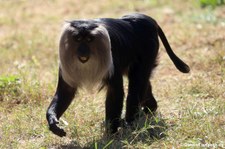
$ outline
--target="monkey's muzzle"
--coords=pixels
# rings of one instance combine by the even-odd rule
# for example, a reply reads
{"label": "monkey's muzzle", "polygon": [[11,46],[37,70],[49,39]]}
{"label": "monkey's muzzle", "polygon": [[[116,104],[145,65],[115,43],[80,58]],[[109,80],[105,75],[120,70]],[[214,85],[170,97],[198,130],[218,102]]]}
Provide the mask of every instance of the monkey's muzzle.
{"label": "monkey's muzzle", "polygon": [[90,53],[90,49],[89,46],[83,43],[82,45],[81,43],[77,50],[77,54],[78,58],[81,63],[85,63],[89,60],[91,52]]}

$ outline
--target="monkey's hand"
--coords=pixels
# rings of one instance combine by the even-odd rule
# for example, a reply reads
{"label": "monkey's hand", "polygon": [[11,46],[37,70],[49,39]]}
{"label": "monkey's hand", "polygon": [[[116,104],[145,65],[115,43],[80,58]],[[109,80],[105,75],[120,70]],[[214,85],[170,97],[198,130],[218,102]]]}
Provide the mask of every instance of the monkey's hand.
{"label": "monkey's hand", "polygon": [[52,115],[48,117],[49,129],[51,131],[56,135],[60,136],[58,137],[62,137],[66,136],[66,132],[61,128],[58,126],[56,125],[60,123],[59,122],[58,119],[54,116],[52,116]]}

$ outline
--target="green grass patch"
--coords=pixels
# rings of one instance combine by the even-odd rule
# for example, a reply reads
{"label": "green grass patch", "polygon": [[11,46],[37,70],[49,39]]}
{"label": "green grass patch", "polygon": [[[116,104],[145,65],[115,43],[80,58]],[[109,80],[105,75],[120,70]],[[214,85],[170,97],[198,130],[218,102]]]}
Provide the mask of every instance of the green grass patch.
{"label": "green grass patch", "polygon": [[5,96],[10,94],[11,95],[14,97],[18,96],[20,94],[21,80],[19,77],[15,76],[0,76],[0,101],[3,101]]}
{"label": "green grass patch", "polygon": [[214,7],[219,6],[224,4],[224,0],[199,0],[200,5],[203,7],[209,6]]}

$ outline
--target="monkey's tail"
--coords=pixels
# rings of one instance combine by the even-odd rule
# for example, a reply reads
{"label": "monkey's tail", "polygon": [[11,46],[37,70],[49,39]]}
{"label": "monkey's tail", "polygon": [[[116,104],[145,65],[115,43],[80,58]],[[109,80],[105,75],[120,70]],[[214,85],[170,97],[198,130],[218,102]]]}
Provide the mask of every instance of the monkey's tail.
{"label": "monkey's tail", "polygon": [[179,57],[177,57],[171,48],[166,37],[164,33],[158,24],[158,33],[161,40],[170,58],[171,59],[178,70],[184,73],[188,73],[190,70],[189,66],[182,61]]}

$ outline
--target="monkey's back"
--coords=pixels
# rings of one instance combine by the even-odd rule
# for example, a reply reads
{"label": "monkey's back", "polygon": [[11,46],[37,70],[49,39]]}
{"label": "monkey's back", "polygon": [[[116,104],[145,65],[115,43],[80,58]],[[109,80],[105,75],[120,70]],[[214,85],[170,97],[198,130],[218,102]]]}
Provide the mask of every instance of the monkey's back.
{"label": "monkey's back", "polygon": [[115,19],[107,18],[99,19],[99,22],[105,26],[109,33],[112,47],[112,54],[114,61],[114,65],[117,67],[121,67],[119,68],[123,70],[122,71],[128,67],[133,63],[136,61],[145,61],[152,60],[148,62],[151,63],[155,65],[158,52],[159,42],[158,40],[157,25],[156,21],[150,17],[142,14],[135,13],[135,14],[126,15],[119,19]]}

